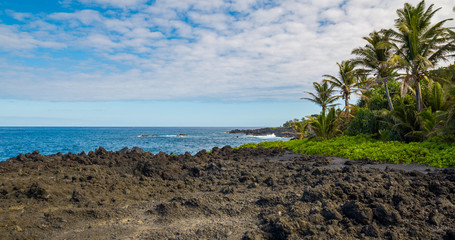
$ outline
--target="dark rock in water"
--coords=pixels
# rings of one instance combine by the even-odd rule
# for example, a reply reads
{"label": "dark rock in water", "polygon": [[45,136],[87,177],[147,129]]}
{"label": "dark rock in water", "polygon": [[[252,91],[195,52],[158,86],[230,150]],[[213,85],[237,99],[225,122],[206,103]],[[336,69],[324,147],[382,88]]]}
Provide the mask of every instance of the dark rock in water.
{"label": "dark rock in water", "polygon": [[229,133],[234,134],[243,134],[257,136],[265,136],[274,134],[275,136],[279,137],[292,138],[296,137],[296,133],[294,129],[290,128],[262,128],[258,129],[247,129],[245,130],[237,129],[229,131]]}

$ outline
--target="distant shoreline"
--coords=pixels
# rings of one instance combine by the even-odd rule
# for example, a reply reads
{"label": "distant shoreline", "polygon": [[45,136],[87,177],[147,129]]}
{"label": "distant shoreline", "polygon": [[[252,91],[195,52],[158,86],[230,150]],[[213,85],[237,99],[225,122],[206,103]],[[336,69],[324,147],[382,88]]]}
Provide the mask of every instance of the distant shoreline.
{"label": "distant shoreline", "polygon": [[268,128],[248,129],[237,129],[229,131],[228,133],[235,134],[243,134],[255,136],[265,136],[274,134],[277,137],[289,138],[293,138],[297,135],[296,134],[295,130],[291,128],[280,128],[282,127],[277,128],[273,128],[267,127]]}
{"label": "distant shoreline", "polygon": [[[3,161],[22,153],[32,152],[38,150],[45,155],[53,154],[57,152],[66,153],[70,152],[75,153],[79,153],[83,151],[88,152],[100,146],[104,147],[108,150],[116,151],[126,147],[132,147],[136,146],[150,152],[157,153],[161,151],[167,153],[182,154],[186,152],[194,154],[203,149],[210,149],[216,146],[221,147],[227,145],[238,146],[252,142],[256,143],[272,139],[277,140],[269,136],[265,137],[243,136],[228,134],[226,133],[234,129],[248,129],[239,125],[238,127],[0,127],[0,134],[3,140],[0,144],[0,161]],[[251,129],[258,128],[253,126]],[[158,135],[153,138],[152,135]],[[189,136],[182,136],[186,134]]]}

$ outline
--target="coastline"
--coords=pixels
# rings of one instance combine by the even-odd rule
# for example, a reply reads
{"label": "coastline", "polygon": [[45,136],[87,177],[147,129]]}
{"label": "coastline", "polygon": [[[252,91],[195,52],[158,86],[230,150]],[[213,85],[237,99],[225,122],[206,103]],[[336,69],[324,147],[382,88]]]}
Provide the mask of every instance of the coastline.
{"label": "coastline", "polygon": [[227,146],[222,148],[213,148],[210,153],[204,150],[195,154],[169,155],[164,153],[152,154],[137,148],[113,152],[100,148],[93,152],[77,154],[59,154],[44,156],[36,152],[16,157],[0,163],[0,213],[3,217],[0,222],[4,227],[0,232],[1,239],[22,238],[61,239],[68,238],[95,238],[100,239],[123,238],[142,239],[199,238],[238,239],[333,238],[387,238],[398,239],[421,238],[449,238],[455,236],[455,207],[453,203],[455,196],[455,170],[433,168],[422,166],[418,169],[403,167],[399,170],[381,163],[366,161],[351,161],[346,159],[296,154],[283,149],[254,148],[250,149],[234,149]]}
{"label": "coastline", "polygon": [[243,134],[255,136],[264,136],[273,135],[277,137],[288,138],[292,138],[296,137],[296,133],[297,134],[295,130],[291,128],[285,128],[279,127],[275,128],[267,127],[267,128],[247,129],[235,129],[228,132],[228,133],[235,134]]}
{"label": "coastline", "polygon": [[[33,152],[35,150],[39,150],[41,154],[48,155],[59,152],[64,153],[73,152],[71,153],[89,152],[101,146],[108,150],[117,151],[125,147],[131,148],[135,146],[156,154],[162,151],[167,153],[182,154],[188,152],[195,155],[200,149],[210,149],[216,146],[221,147],[226,145],[237,146],[252,142],[256,143],[273,139],[269,138],[256,137],[251,135],[237,135],[225,133],[236,127],[26,127],[22,128],[8,127],[0,127],[0,133],[3,141],[0,141],[0,162],[15,156],[21,153]],[[180,134],[187,134],[188,136],[176,137]],[[151,137],[137,137],[142,135],[148,135]]]}

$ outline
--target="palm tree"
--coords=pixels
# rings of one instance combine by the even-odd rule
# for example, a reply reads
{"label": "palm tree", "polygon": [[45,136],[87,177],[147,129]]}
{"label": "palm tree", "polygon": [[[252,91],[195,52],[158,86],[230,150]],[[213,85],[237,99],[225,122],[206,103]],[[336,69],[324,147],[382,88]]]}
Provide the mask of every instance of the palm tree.
{"label": "palm tree", "polygon": [[450,87],[448,92],[449,98],[448,107],[447,111],[444,112],[445,124],[445,130],[447,133],[451,133],[454,134],[455,132],[455,85]]}
{"label": "palm tree", "polygon": [[[359,86],[358,79],[359,70],[355,69],[356,63],[352,61],[347,60],[337,64],[339,68],[339,76],[337,77],[330,75],[322,75],[327,78],[329,78],[322,81],[327,82],[340,89],[340,94],[335,97],[340,97],[345,100],[345,108],[347,109],[349,106],[349,101],[351,94],[357,94],[361,96],[363,95],[358,93],[364,90],[358,87]],[[361,84],[363,85],[363,81]]]}
{"label": "palm tree", "polygon": [[305,93],[307,93],[312,97],[305,97],[300,99],[303,99],[308,100],[313,102],[321,106],[322,107],[322,111],[325,112],[327,108],[328,107],[332,107],[337,105],[339,104],[331,104],[339,98],[338,96],[333,96],[333,95],[335,91],[333,90],[334,86],[330,85],[326,82],[324,82],[321,84],[317,82],[313,82],[313,85],[316,92],[314,93],[305,91]]}
{"label": "palm tree", "polygon": [[406,88],[409,82],[413,82],[415,87],[415,96],[417,109],[418,113],[423,111],[423,106],[421,86],[421,80],[426,77],[427,70],[433,67],[439,60],[446,60],[452,53],[454,40],[450,37],[450,32],[447,28],[443,27],[444,23],[453,19],[445,19],[435,24],[431,25],[431,19],[440,8],[433,10],[433,3],[427,9],[423,0],[415,7],[406,2],[403,9],[397,9],[398,18],[395,21],[395,25],[398,31],[389,30],[397,52],[393,59],[399,63],[406,72],[405,76],[403,80],[403,84]]}
{"label": "palm tree", "polygon": [[304,138],[307,133],[308,128],[309,130],[309,125],[308,121],[303,120],[301,121],[294,121],[292,127],[296,132],[297,134],[297,138],[300,139]]}
{"label": "palm tree", "polygon": [[311,123],[311,128],[315,133],[318,137],[322,138],[327,140],[334,137],[339,133],[341,132],[338,128],[339,121],[339,117],[336,112],[335,108],[330,108],[328,112],[327,113],[323,111],[322,113],[315,118],[310,116],[309,119],[310,125]]}
{"label": "palm tree", "polygon": [[450,104],[449,99],[449,95],[444,87],[438,82],[433,81],[430,79],[429,83],[428,83],[423,95],[425,96],[424,100],[426,100],[426,106],[430,107],[434,111],[445,111],[449,108]]}
{"label": "palm tree", "polygon": [[388,103],[390,110],[393,110],[393,104],[391,100],[389,90],[387,84],[388,80],[392,78],[394,74],[394,68],[392,65],[390,60],[393,54],[391,50],[393,45],[390,42],[390,31],[381,31],[379,32],[375,31],[370,33],[368,37],[362,38],[368,42],[364,47],[354,49],[351,53],[357,56],[353,61],[365,67],[372,73],[376,76],[377,80],[383,82],[385,90]]}

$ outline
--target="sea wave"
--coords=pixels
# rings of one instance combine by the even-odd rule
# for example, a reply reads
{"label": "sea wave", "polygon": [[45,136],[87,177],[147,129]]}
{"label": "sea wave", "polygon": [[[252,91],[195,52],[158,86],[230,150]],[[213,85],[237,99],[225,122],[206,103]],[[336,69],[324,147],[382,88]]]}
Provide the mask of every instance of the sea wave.
{"label": "sea wave", "polygon": [[279,138],[281,137],[277,137],[273,132],[272,134],[261,136],[255,136],[255,137],[263,139],[270,139]]}
{"label": "sea wave", "polygon": [[288,140],[291,138],[281,137],[276,136],[273,132],[272,134],[260,136],[255,136],[253,137],[266,140],[270,139],[281,140]]}
{"label": "sea wave", "polygon": [[172,138],[176,137],[180,138],[184,137],[188,137],[188,135],[183,135],[177,134],[179,135],[162,135],[162,137],[168,137]]}

